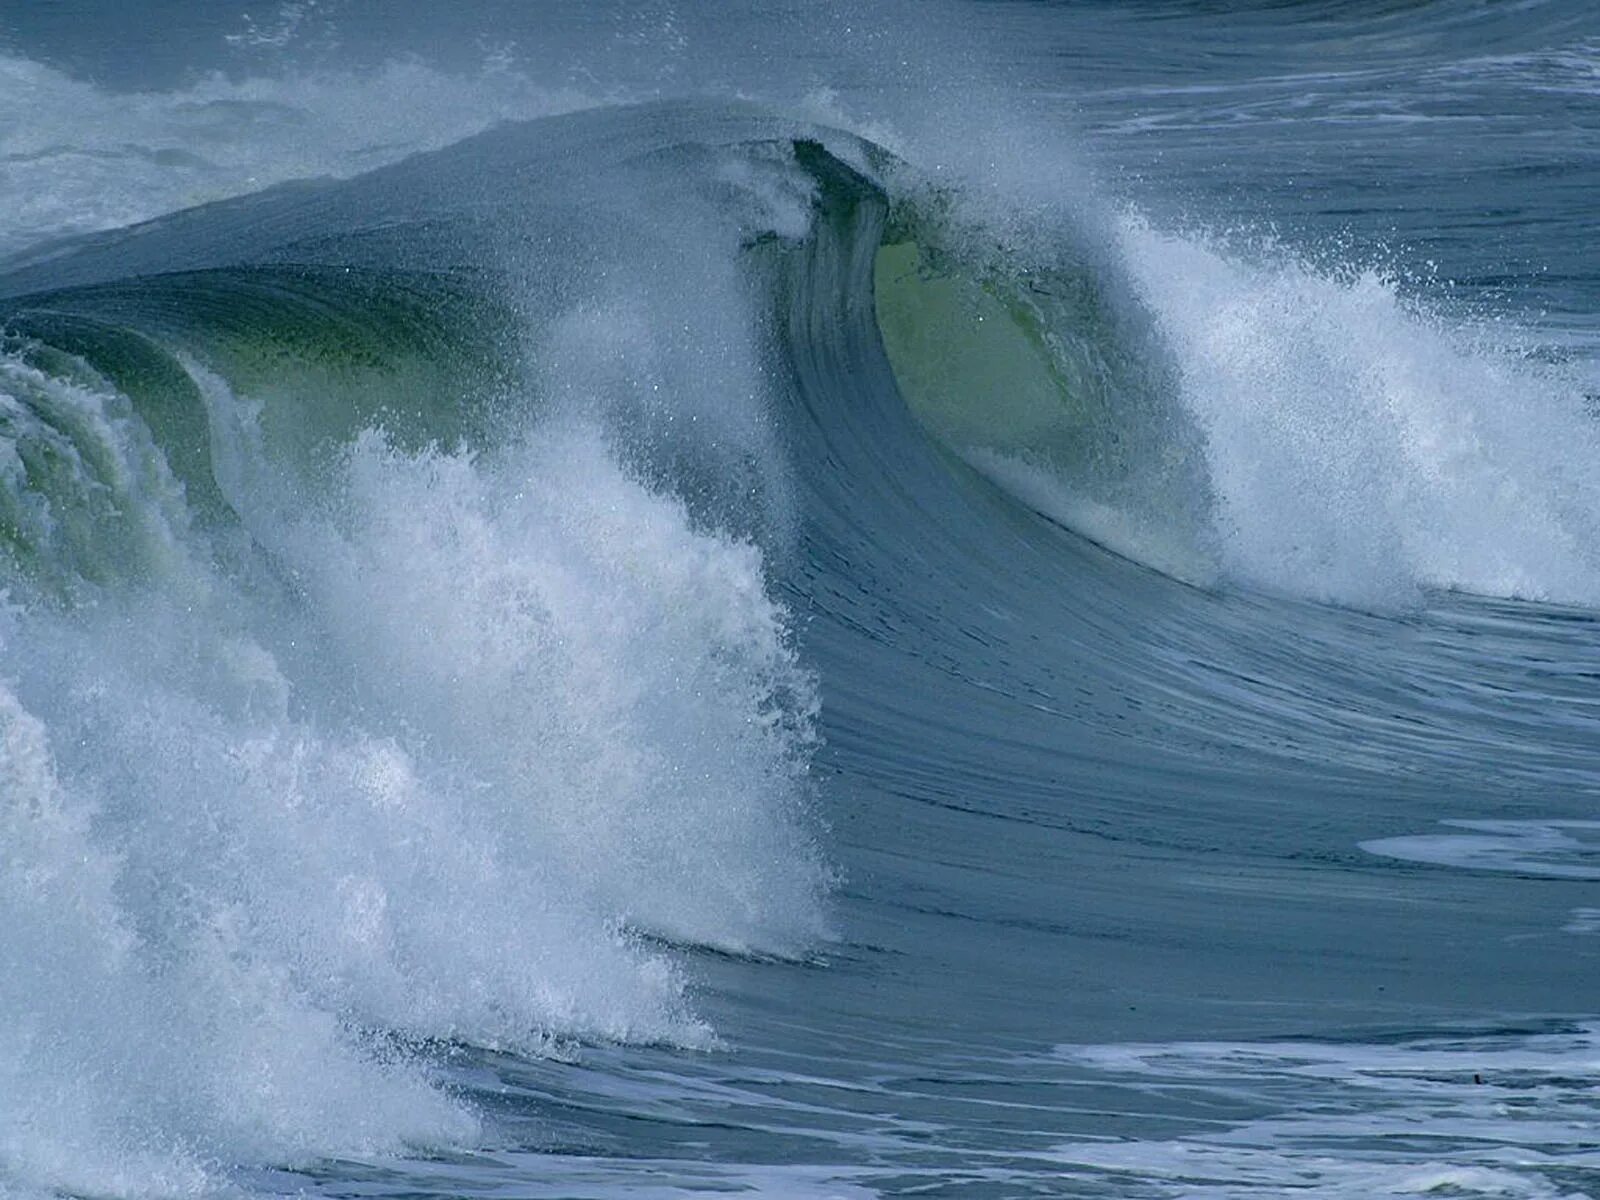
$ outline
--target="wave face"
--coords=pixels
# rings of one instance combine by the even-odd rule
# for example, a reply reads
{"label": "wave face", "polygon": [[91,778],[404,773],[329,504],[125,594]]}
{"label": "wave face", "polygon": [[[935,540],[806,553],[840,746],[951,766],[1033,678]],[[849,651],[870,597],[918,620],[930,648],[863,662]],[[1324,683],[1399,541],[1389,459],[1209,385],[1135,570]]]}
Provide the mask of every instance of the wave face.
{"label": "wave face", "polygon": [[[1600,766],[1600,481],[1593,315],[1600,274],[1568,240],[1600,170],[1555,113],[1592,105],[1598,29],[1583,8],[1542,0],[1509,17],[1471,5],[1152,10],[972,6],[722,12],[566,6],[395,19],[309,4],[180,22],[140,66],[37,13],[7,26],[0,93],[32,115],[0,136],[0,619],[0,1197],[319,1193],[584,1196],[740,1189],[782,1195],[1578,1195],[1591,1188]],[[1459,197],[1461,162],[1479,163],[1481,202]]]}

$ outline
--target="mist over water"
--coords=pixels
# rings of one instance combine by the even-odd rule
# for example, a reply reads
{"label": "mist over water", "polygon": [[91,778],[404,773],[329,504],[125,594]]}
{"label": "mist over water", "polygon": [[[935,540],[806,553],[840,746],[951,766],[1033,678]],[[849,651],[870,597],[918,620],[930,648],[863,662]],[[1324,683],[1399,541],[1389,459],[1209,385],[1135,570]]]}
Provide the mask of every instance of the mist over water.
{"label": "mist over water", "polygon": [[405,13],[328,2],[126,13],[89,3],[1,16],[0,313],[0,1195],[414,1194],[600,1196],[739,1189],[785,1195],[1589,1194],[1594,1011],[1600,480],[1593,317],[1600,270],[1579,238],[1596,175],[1593,14],[1556,0],[1492,10],[1445,0],[1413,8],[991,5],[547,6]]}

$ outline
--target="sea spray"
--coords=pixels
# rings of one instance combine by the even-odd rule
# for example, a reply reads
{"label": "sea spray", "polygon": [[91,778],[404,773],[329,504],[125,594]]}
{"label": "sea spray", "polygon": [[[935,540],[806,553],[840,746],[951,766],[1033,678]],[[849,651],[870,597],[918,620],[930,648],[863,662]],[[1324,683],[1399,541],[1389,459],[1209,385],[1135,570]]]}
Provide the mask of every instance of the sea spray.
{"label": "sea spray", "polygon": [[[637,941],[640,933],[747,953],[800,954],[826,932],[819,907],[826,875],[805,831],[806,756],[816,701],[752,544],[693,529],[681,503],[647,489],[619,467],[600,434],[575,424],[504,445],[491,455],[399,450],[378,430],[363,434],[342,453],[316,503],[277,490],[282,474],[218,474],[253,550],[213,554],[238,539],[173,521],[134,573],[74,579],[71,602],[12,606],[5,629],[6,1002],[0,1073],[19,1112],[3,1159],[13,1179],[108,1194],[212,1187],[217,1163],[292,1162],[474,1141],[478,1118],[433,1084],[432,1047],[464,1042],[534,1054],[579,1038],[711,1046],[715,1034],[691,1012],[679,967]],[[104,437],[41,496],[55,504],[98,493],[90,462],[122,488],[112,528],[78,557],[182,496],[165,470],[133,467],[153,450],[148,437]],[[218,427],[220,464],[257,410],[191,363]],[[30,414],[55,384],[25,373],[6,395]],[[107,404],[138,428],[114,393],[76,391],[81,407]],[[41,580],[18,564],[12,591],[37,592]]]}
{"label": "sea spray", "polygon": [[1179,364],[1182,400],[1202,432],[1225,568],[1243,582],[1290,594],[1343,603],[1379,605],[1414,602],[1421,587],[1570,602],[1600,599],[1600,558],[1593,533],[1600,525],[1600,426],[1586,410],[1578,375],[1529,360],[1513,339],[1497,344],[1404,301],[1395,283],[1369,271],[1343,275],[1318,271],[1284,250],[1252,261],[1195,239],[1162,233],[1132,214],[1119,231],[1120,254]]}

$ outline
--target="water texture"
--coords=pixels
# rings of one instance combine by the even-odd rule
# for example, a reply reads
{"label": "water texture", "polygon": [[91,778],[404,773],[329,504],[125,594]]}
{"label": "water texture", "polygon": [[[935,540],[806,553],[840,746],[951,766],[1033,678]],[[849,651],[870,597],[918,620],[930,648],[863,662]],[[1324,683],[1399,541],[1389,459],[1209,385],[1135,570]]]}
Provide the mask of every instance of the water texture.
{"label": "water texture", "polygon": [[0,12],[0,1196],[1031,1196],[1600,1196],[1595,985],[1600,982],[1600,267],[1590,230],[1600,175],[1600,17],[1578,2],[738,5],[201,5],[73,2]]}

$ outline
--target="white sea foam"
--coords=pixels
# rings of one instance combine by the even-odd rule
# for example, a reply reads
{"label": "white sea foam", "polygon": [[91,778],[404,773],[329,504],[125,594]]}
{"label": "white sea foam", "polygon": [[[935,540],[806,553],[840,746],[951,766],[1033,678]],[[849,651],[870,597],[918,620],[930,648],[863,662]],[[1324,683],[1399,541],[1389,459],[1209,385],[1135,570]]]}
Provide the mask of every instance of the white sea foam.
{"label": "white sea foam", "polygon": [[[710,1045],[715,1036],[689,1009],[679,968],[637,942],[638,931],[745,952],[794,954],[822,935],[820,862],[802,828],[813,683],[797,662],[754,546],[691,527],[685,509],[622,471],[599,435],[577,423],[508,445],[492,458],[397,451],[376,431],[348,446],[316,501],[276,488],[279,476],[218,473],[287,590],[266,580],[249,552],[222,569],[173,503],[173,479],[126,430],[126,405],[114,393],[17,369],[10,390],[56,391],[82,415],[75,495],[108,480],[148,524],[150,551],[70,611],[40,598],[7,610],[0,648],[0,1009],[0,1175],[18,1184],[97,1194],[167,1194],[216,1188],[216,1165],[378,1154],[476,1139],[478,1118],[435,1086],[427,1059],[403,1048],[413,1040],[460,1040],[532,1053],[578,1037]],[[239,463],[226,438],[248,428],[250,408],[200,373],[217,418],[219,463]],[[74,548],[83,564],[119,544],[115,521]]]}
{"label": "white sea foam", "polygon": [[1224,569],[1236,577],[1284,593],[1358,604],[1405,603],[1419,587],[1453,588],[1490,595],[1586,602],[1600,597],[1600,472],[1600,425],[1584,411],[1579,382],[1535,366],[1406,305],[1392,282],[1368,271],[1341,278],[1313,269],[1283,250],[1250,261],[1193,237],[1176,237],[1130,215],[1119,228],[1120,253],[1144,303],[1151,309],[1181,372],[1182,398],[1204,437]]}
{"label": "white sea foam", "polygon": [[1225,1115],[1182,1137],[1075,1143],[1058,1148],[1060,1162],[1074,1171],[1090,1171],[1123,1194],[1221,1198],[1279,1194],[1358,1198],[1427,1194],[1510,1197],[1579,1197],[1570,1182],[1600,1165],[1592,1143],[1596,1106],[1590,1079],[1599,1059],[1594,1027],[1565,1032],[1439,1035],[1384,1045],[1304,1042],[1164,1044],[1060,1047],[1061,1058],[1123,1088],[1165,1095],[1178,1087],[1195,1107]]}
{"label": "white sea foam", "polygon": [[1451,820],[1440,822],[1452,832],[1413,835],[1371,840],[1360,844],[1369,853],[1400,859],[1463,868],[1572,879],[1600,879],[1600,821],[1551,819],[1547,820]]}
{"label": "white sea foam", "polygon": [[1600,908],[1586,907],[1578,907],[1571,910],[1568,921],[1562,928],[1563,932],[1578,935],[1593,935],[1600,934]]}
{"label": "white sea foam", "polygon": [[[0,1005],[8,1016],[0,1029],[0,1166],[13,1180],[79,1194],[144,1195],[200,1192],[210,1185],[209,1164],[268,1156],[278,1161],[385,1152],[474,1136],[476,1120],[429,1086],[424,1072],[364,1051],[334,1013],[311,1002],[288,963],[261,952],[243,898],[212,887],[204,894],[172,895],[213,865],[184,863],[185,852],[201,851],[172,826],[220,819],[217,809],[156,818],[165,847],[153,860],[146,846],[100,832],[112,809],[140,802],[183,803],[192,797],[110,796],[101,781],[61,769],[45,725],[7,691],[0,695],[0,824],[4,831],[0,881]],[[157,928],[157,909],[182,910],[180,927]],[[143,753],[175,757],[175,747],[151,744]]]}

